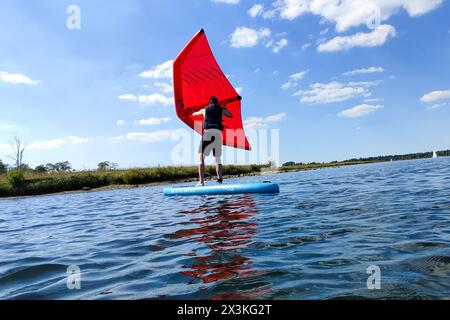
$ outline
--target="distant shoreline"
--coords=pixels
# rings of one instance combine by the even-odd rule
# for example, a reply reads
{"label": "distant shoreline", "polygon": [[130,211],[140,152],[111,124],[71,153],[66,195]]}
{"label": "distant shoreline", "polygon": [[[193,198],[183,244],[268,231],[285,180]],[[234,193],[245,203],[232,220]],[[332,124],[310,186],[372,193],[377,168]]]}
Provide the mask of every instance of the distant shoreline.
{"label": "distant shoreline", "polygon": [[[0,198],[9,198],[50,194],[55,194],[101,190],[130,188],[134,188],[138,186],[167,184],[194,181],[198,175],[197,167],[167,167],[139,168],[124,170],[103,170],[93,171],[71,172],[37,173],[31,170],[22,170],[0,175]],[[224,176],[229,177],[234,176],[255,175],[260,173],[262,168],[269,166],[267,165],[248,165],[242,166],[232,165],[224,166]],[[215,166],[207,166],[206,171],[207,178],[215,175]]]}
{"label": "distant shoreline", "polygon": [[[150,186],[164,185],[178,183],[194,183],[197,179],[197,167],[162,167],[160,168],[136,169],[108,171],[75,172],[42,174],[26,173],[23,188],[15,188],[9,185],[5,175],[0,176],[0,199],[9,199],[53,194],[57,195],[66,194],[104,191],[108,190],[129,189]],[[276,168],[273,172],[269,165],[224,166],[224,177],[227,179],[232,178],[263,175],[266,173],[282,173],[315,170],[326,168],[335,168],[345,166],[357,165],[375,163],[375,161],[357,161],[349,162],[317,163],[283,167]],[[213,165],[207,168],[207,176],[213,178],[215,173]]]}
{"label": "distant shoreline", "polygon": [[[23,170],[21,179],[9,177],[5,174],[0,175],[0,199],[7,199],[54,194],[67,194],[122,189],[129,189],[141,187],[163,185],[178,183],[194,183],[198,178],[197,166],[189,167],[167,167],[139,168],[123,170],[67,172],[51,173],[38,173],[31,171]],[[426,159],[433,153],[422,153],[397,156],[388,156],[354,159],[339,162],[319,163],[308,163],[308,164],[289,162],[273,170],[269,165],[232,165],[224,166],[224,178],[232,178],[263,175],[269,173],[277,173],[296,172],[357,165],[398,161]],[[215,174],[215,166],[207,166],[206,171],[207,178],[213,178]],[[439,157],[450,156],[450,150],[438,152]]]}
{"label": "distant shoreline", "polygon": [[[10,196],[4,197],[0,195],[0,200],[14,199],[18,199],[30,197],[34,197],[54,195],[66,195],[84,193],[92,193],[105,191],[122,190],[135,189],[156,186],[161,186],[174,184],[185,183],[192,183],[193,186],[199,179],[189,179],[170,181],[165,181],[144,183],[135,185],[123,184],[116,184],[108,185],[100,187],[92,188],[85,190],[81,189],[56,192],[52,193],[47,193],[32,195]],[[235,178],[239,178],[255,176],[260,176],[264,174],[260,173],[254,173],[252,174],[246,174],[238,175],[224,176],[224,180]],[[211,177],[209,180],[207,177],[206,181],[215,180]]]}

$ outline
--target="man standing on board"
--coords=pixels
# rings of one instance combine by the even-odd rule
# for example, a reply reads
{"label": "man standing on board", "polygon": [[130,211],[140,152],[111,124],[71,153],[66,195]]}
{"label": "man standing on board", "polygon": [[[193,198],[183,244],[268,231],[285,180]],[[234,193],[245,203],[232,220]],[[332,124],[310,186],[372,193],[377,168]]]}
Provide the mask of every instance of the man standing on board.
{"label": "man standing on board", "polygon": [[212,150],[215,158],[217,179],[218,184],[223,182],[223,167],[221,162],[222,148],[222,132],[224,128],[222,124],[223,116],[232,118],[232,114],[227,110],[225,106],[220,106],[217,97],[212,96],[207,107],[197,112],[193,113],[193,116],[204,115],[203,128],[203,134],[199,148],[199,154],[200,160],[198,168],[199,168],[199,183],[195,186],[204,186],[205,180],[205,156],[208,156]]}

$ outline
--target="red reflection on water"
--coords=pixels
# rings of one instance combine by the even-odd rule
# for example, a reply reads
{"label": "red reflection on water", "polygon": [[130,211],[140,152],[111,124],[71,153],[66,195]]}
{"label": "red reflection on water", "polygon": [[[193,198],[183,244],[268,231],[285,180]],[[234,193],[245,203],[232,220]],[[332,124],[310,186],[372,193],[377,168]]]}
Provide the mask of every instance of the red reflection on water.
{"label": "red reflection on water", "polygon": [[[204,214],[201,218],[193,218],[189,221],[196,223],[198,227],[180,230],[174,233],[174,238],[190,238],[207,245],[210,250],[210,254],[202,256],[195,251],[186,255],[194,258],[194,264],[185,267],[190,270],[180,272],[186,276],[200,280],[206,284],[236,278],[242,279],[248,277],[264,274],[264,271],[251,270],[252,261],[240,254],[240,250],[253,243],[252,237],[256,232],[257,224],[251,221],[253,215],[257,212],[252,195],[244,195],[231,200],[209,200],[195,210],[183,211],[184,214]],[[248,299],[255,298],[267,293],[268,289],[237,293],[226,293],[212,296],[213,299],[222,299],[235,298]]]}

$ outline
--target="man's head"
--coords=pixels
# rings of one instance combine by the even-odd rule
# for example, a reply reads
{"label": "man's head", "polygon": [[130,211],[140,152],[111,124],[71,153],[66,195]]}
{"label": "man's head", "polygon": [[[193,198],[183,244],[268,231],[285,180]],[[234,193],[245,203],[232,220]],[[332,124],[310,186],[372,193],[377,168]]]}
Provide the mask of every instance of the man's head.
{"label": "man's head", "polygon": [[212,104],[217,105],[218,103],[219,102],[217,97],[216,96],[212,96],[210,99],[209,104]]}

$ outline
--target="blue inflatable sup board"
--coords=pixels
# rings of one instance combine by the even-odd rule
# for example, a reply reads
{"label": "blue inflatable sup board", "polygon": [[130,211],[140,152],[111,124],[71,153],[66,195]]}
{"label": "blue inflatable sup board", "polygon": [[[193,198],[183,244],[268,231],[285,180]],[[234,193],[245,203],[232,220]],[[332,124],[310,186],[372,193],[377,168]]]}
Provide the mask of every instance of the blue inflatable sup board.
{"label": "blue inflatable sup board", "polygon": [[163,193],[168,196],[179,195],[209,195],[232,194],[259,193],[279,193],[279,185],[274,183],[268,182],[261,183],[256,183],[234,184],[227,184],[211,186],[195,187],[196,186],[188,187],[167,187],[163,189]]}

